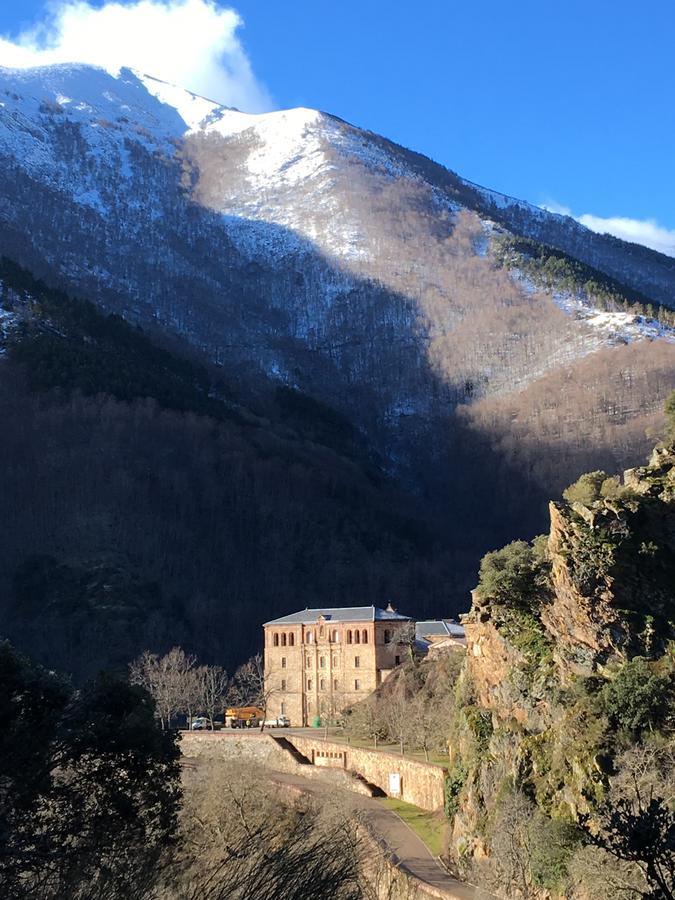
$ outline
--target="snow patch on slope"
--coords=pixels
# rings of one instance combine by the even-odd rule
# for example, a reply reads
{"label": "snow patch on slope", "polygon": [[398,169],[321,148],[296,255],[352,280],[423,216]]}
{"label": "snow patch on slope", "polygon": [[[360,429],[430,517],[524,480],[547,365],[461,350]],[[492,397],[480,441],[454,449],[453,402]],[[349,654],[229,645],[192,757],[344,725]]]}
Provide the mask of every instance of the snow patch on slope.
{"label": "snow patch on slope", "polygon": [[555,293],[552,298],[560,308],[586,324],[613,343],[622,342],[629,343],[640,340],[654,340],[661,339],[675,344],[675,328],[648,317],[623,311],[606,311],[593,306],[588,299],[565,294]]}
{"label": "snow patch on slope", "polygon": [[144,86],[150,94],[162,103],[174,109],[184,122],[187,130],[196,130],[211,116],[223,109],[222,105],[195,94],[177,86],[160,80],[133,69],[133,73]]}
{"label": "snow patch on slope", "polygon": [[594,305],[591,299],[582,291],[575,294],[561,291],[548,291],[537,285],[520,270],[514,267],[509,273],[520,288],[530,294],[541,293],[549,294],[558,307],[578,321],[586,325],[595,336],[595,350],[603,347],[643,340],[664,340],[670,343],[675,343],[675,328],[648,317],[637,314],[621,311],[604,310]]}

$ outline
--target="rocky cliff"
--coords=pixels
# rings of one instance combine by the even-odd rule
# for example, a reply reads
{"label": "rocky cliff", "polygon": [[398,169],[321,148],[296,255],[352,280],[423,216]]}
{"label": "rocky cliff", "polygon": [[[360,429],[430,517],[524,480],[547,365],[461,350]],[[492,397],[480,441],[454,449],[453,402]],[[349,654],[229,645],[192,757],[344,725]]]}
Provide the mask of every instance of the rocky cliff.
{"label": "rocky cliff", "polygon": [[[448,784],[448,813],[454,817],[453,851],[461,865],[495,884],[506,877],[514,881],[506,892],[516,896],[589,896],[573,885],[575,868],[590,852],[580,824],[593,822],[626,770],[626,755],[660,753],[670,744],[675,626],[675,447],[655,449],[647,466],[626,471],[621,479],[597,471],[583,477],[565,492],[565,500],[550,505],[551,533],[529,545],[519,541],[483,559],[480,584],[465,622],[469,650],[458,688],[454,743],[454,765]],[[520,834],[523,851],[520,875],[514,862]],[[504,847],[504,832],[511,834],[509,848]]]}

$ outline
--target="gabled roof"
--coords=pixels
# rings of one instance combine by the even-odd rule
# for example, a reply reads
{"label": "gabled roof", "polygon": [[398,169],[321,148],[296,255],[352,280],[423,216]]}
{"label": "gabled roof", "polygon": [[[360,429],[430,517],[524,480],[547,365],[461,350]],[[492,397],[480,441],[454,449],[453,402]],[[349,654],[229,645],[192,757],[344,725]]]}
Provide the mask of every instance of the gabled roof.
{"label": "gabled roof", "polygon": [[465,634],[465,630],[463,626],[451,620],[428,620],[426,621],[418,621],[416,624],[416,638],[423,639],[428,636],[464,638]]}
{"label": "gabled roof", "polygon": [[329,608],[306,609],[265,623],[265,625],[300,624],[315,624],[321,616],[328,622],[362,622],[385,621],[409,621],[410,618],[393,610],[380,608],[373,606],[364,606],[365,607]]}

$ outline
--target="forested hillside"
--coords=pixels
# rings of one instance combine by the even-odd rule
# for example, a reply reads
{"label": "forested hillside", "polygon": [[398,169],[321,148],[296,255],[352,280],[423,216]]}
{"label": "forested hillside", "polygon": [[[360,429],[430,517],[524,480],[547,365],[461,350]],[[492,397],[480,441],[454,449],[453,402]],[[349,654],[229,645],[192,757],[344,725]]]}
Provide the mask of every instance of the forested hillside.
{"label": "forested hillside", "polygon": [[342,416],[307,395],[271,386],[258,414],[238,403],[224,385],[211,383],[208,373],[160,348],[118,318],[101,316],[92,305],[49,290],[5,259],[2,265],[2,306],[11,316],[5,356],[0,359],[0,403],[4,425],[0,432],[0,477],[4,522],[0,550],[0,587],[3,631],[37,658],[81,678],[104,665],[122,667],[145,647],[161,650],[178,643],[233,667],[260,645],[262,622],[274,615],[315,603],[400,602],[426,612],[449,605],[455,575],[432,522],[421,517],[406,496],[378,472],[353,427]]}

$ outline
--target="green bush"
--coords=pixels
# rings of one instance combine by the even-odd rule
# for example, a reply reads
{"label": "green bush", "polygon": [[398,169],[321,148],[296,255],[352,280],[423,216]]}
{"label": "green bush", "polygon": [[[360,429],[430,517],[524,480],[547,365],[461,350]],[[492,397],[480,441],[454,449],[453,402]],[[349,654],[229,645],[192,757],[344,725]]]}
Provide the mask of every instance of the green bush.
{"label": "green bush", "polygon": [[666,719],[673,696],[672,675],[658,675],[644,658],[636,657],[624,665],[614,679],[603,688],[602,695],[603,706],[608,717],[615,727],[624,729],[636,735],[646,730],[652,730],[661,726]]}
{"label": "green bush", "polygon": [[467,779],[467,771],[460,759],[454,765],[446,777],[445,782],[445,798],[444,809],[446,817],[450,820],[453,820],[460,807],[459,799]]}
{"label": "green bush", "polygon": [[485,599],[509,606],[525,609],[530,609],[537,605],[540,590],[546,583],[550,567],[547,556],[545,540],[537,538],[530,544],[521,540],[512,542],[501,549],[486,554],[481,561],[478,587],[480,595]]}
{"label": "green bush", "polygon": [[564,499],[570,504],[576,502],[580,503],[585,506],[589,506],[601,499],[601,492],[603,484],[608,478],[607,473],[600,470],[593,472],[582,474],[578,480],[567,488],[563,493]]}
{"label": "green bush", "polygon": [[569,861],[583,841],[583,834],[580,828],[572,824],[547,818],[542,815],[535,818],[530,829],[530,842],[531,850],[530,867],[534,884],[554,891],[562,887],[567,877]]}

